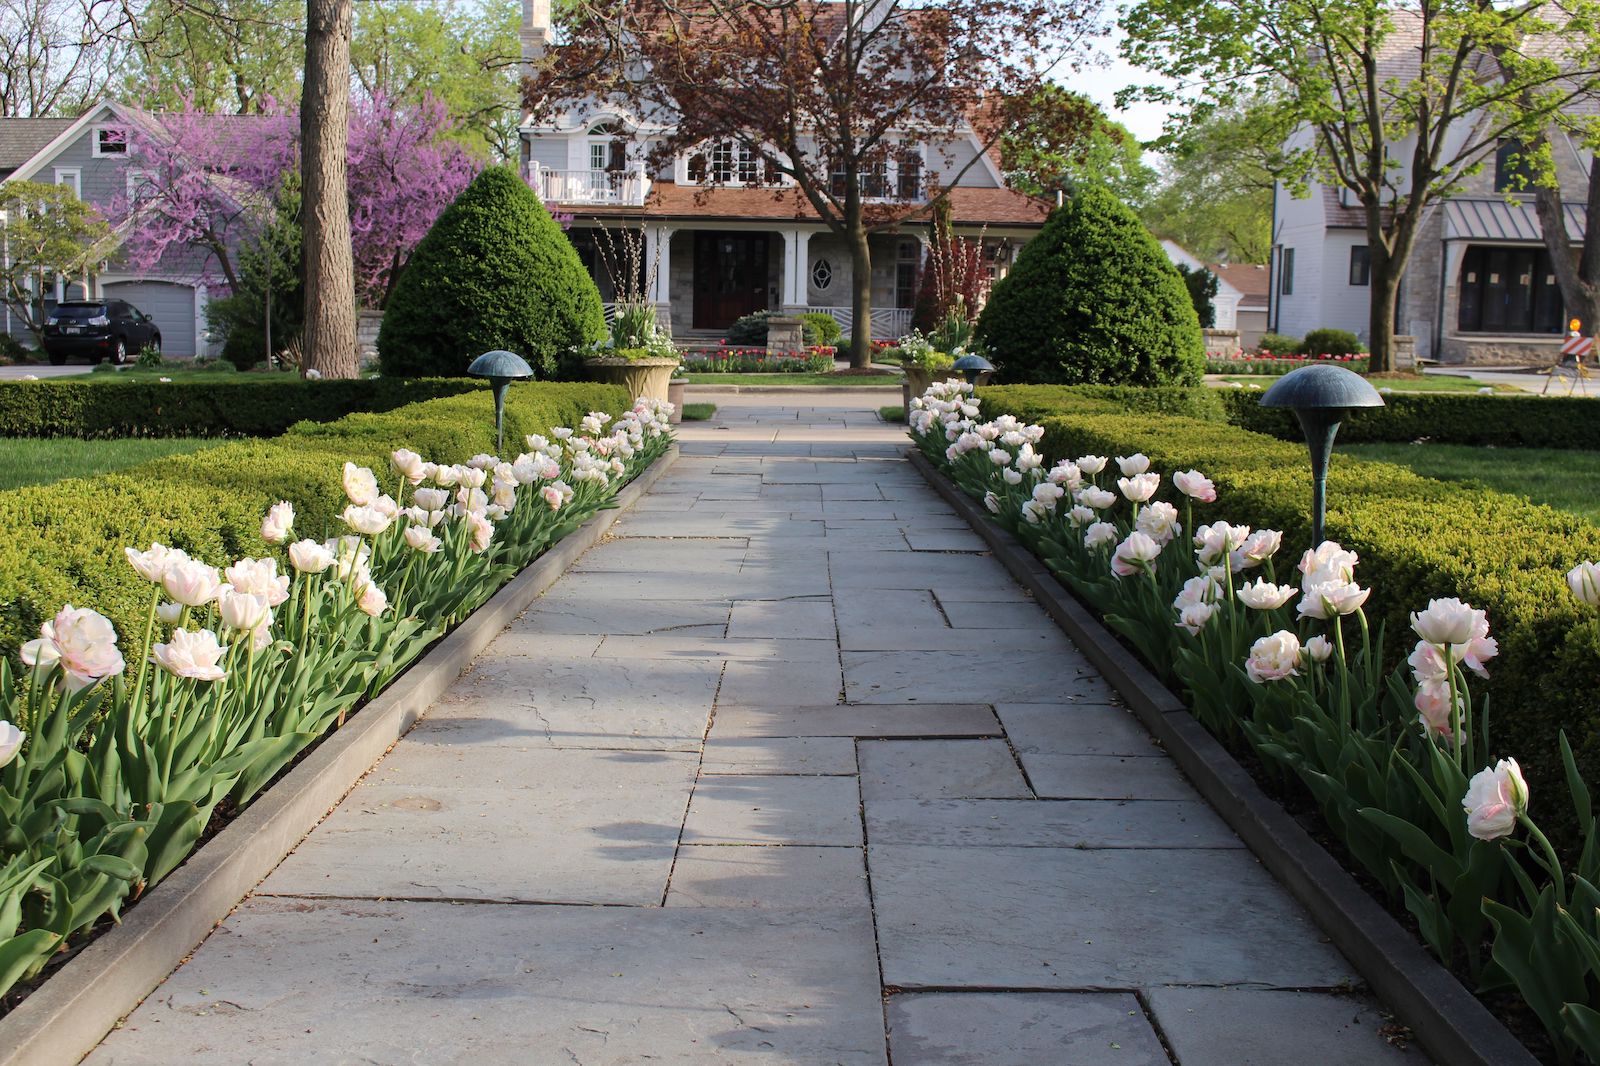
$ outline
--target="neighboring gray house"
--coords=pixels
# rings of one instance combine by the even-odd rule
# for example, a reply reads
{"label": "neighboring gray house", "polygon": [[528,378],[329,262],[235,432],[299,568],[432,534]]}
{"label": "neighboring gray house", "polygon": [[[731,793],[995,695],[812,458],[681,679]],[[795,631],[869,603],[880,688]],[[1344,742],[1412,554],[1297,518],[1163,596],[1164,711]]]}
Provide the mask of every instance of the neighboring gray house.
{"label": "neighboring gray house", "polygon": [[[76,119],[32,118],[0,118],[0,181],[21,180],[67,185],[82,198],[102,207],[127,194],[138,172],[128,166],[126,130],[135,121],[130,110],[109,100],[93,107]],[[113,259],[89,279],[90,296],[125,299],[152,317],[160,328],[164,354],[176,356],[207,354],[205,319],[207,285],[191,271],[176,267],[159,273],[138,273]],[[58,280],[55,293],[46,293],[46,302],[85,297],[82,282]],[[27,330],[7,309],[0,312],[0,328],[20,338],[27,338]]]}
{"label": "neighboring gray house", "polygon": [[[1518,193],[1519,144],[1505,140],[1456,194],[1436,204],[1424,219],[1400,289],[1396,333],[1414,337],[1416,358],[1450,364],[1507,365],[1549,365],[1555,363],[1568,318],[1541,234],[1531,193]],[[1305,197],[1294,197],[1280,184],[1274,197],[1269,328],[1295,337],[1317,328],[1344,328],[1366,340],[1369,333],[1369,275],[1364,210],[1348,189],[1313,183]],[[1586,223],[1585,197],[1594,153],[1557,130],[1551,137],[1569,237],[1581,241]],[[1387,60],[1401,77],[1416,43],[1415,31],[1402,26],[1392,37]],[[1390,149],[1397,159],[1410,159],[1409,141]]]}

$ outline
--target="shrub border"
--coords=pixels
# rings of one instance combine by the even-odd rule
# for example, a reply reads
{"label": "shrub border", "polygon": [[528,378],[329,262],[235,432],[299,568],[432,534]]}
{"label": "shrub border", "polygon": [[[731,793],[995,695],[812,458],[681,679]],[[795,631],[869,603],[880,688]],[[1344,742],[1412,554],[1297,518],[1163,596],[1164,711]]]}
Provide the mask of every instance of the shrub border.
{"label": "shrub border", "polygon": [[912,464],[936,492],[984,539],[996,558],[1034,597],[1093,663],[1218,814],[1301,904],[1381,999],[1408,1026],[1431,1057],[1458,1066],[1537,1066],[1537,1060],[1509,1030],[1405,929],[1257,783],[1171,692],[1025,547],[913,448],[908,453]]}
{"label": "shrub border", "polygon": [[600,511],[516,576],[342,727],[325,738],[310,754],[134,907],[118,925],[95,939],[0,1022],[0,1066],[76,1066],[127,1014],[137,1007],[322,820],[508,625],[531,605],[655,483],[679,457],[679,445],[674,445],[618,494],[615,507]]}

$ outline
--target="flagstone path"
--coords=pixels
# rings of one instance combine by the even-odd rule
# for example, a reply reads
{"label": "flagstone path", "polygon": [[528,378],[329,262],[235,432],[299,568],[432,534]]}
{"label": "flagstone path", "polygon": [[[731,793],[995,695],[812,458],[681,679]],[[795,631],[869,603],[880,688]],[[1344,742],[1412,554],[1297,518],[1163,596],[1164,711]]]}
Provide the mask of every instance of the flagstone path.
{"label": "flagstone path", "polygon": [[1084,659],[902,459],[903,429],[876,420],[881,395],[717,395],[718,420],[685,427],[680,463],[540,600],[197,951],[86,1060],[92,1066],[186,1063],[622,1064],[627,1063],[1158,1066],[1374,1066],[1425,1061],[1389,1046],[1351,968],[1176,771]]}

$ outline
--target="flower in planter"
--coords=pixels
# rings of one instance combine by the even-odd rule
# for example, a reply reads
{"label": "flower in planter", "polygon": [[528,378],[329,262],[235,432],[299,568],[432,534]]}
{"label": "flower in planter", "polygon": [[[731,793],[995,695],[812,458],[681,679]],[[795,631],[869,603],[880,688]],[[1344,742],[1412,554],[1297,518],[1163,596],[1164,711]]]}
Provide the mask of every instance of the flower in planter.
{"label": "flower in planter", "polygon": [[224,628],[254,635],[271,624],[273,616],[266,597],[232,589],[226,585],[218,601],[218,616]]}
{"label": "flower in planter", "polygon": [[153,646],[151,661],[178,677],[210,682],[226,677],[226,672],[219,664],[228,650],[227,646],[220,645],[214,632],[208,629],[196,631],[180,629],[173,632],[167,643],[157,643]]}
{"label": "flower in planter", "polygon": [[379,488],[375,476],[370,469],[346,461],[343,466],[342,484],[347,497],[354,506],[369,506],[379,496]]}
{"label": "flower in planter", "polygon": [[261,532],[262,539],[269,544],[280,544],[286,541],[292,531],[295,515],[293,506],[287,501],[279,501],[269,509],[263,521]]}
{"label": "flower in planter", "polygon": [[1198,471],[1190,470],[1173,474],[1172,481],[1176,488],[1186,496],[1198,502],[1207,503],[1213,502],[1217,499],[1214,483]]}
{"label": "flower in planter", "polygon": [[391,453],[391,467],[412,486],[416,486],[429,479],[435,468],[434,464],[426,462],[419,454],[402,447]]}
{"label": "flower in planter", "polygon": [[1324,619],[1356,613],[1370,595],[1370,589],[1362,588],[1354,583],[1336,580],[1317,582],[1307,581],[1302,584],[1302,598],[1297,610],[1299,617]]}
{"label": "flower in planter", "polygon": [[1077,498],[1079,503],[1097,510],[1102,510],[1113,505],[1117,498],[1115,494],[1107,490],[1094,486],[1090,486],[1082,489]]}
{"label": "flower in planter", "polygon": [[1230,565],[1233,572],[1239,573],[1262,564],[1278,551],[1281,546],[1282,536],[1281,531],[1265,530],[1254,531],[1235,549],[1229,553]]}
{"label": "flower in planter", "polygon": [[169,566],[176,562],[189,560],[189,556],[183,550],[164,546],[158,542],[154,542],[149,550],[142,552],[130,547],[124,549],[126,557],[140,577],[153,583],[161,583]]}
{"label": "flower in planter", "polygon": [[1487,841],[1503,837],[1512,833],[1519,817],[1525,815],[1529,801],[1529,792],[1516,759],[1500,759],[1494,767],[1481,770],[1471,780],[1462,801],[1463,808],[1467,815],[1468,831],[1475,838]]}
{"label": "flower in planter", "polygon": [[388,606],[388,599],[383,590],[369,580],[361,585],[357,600],[358,609],[372,617],[379,617]]}
{"label": "flower in planter", "polygon": [[58,665],[62,668],[65,687],[70,691],[79,691],[106,677],[121,674],[125,667],[124,659],[116,645],[117,635],[109,619],[95,611],[66,604],[52,620],[41,625],[39,638],[27,642],[20,648],[20,657],[25,664],[38,669],[47,670]]}
{"label": "flower in planter", "polygon": [[1075,464],[1084,475],[1095,476],[1105,469],[1108,460],[1105,456],[1085,455],[1075,460]]}
{"label": "flower in planter", "polygon": [[1463,645],[1472,639],[1485,614],[1454,598],[1438,598],[1430,601],[1426,609],[1421,612],[1411,612],[1410,619],[1413,630],[1425,641],[1436,646]]}
{"label": "flower in planter", "polygon": [[335,561],[333,553],[327,546],[306,538],[290,546],[288,552],[290,562],[298,572],[314,574],[326,571]]}
{"label": "flower in planter", "polygon": [[1303,651],[1310,660],[1317,663],[1326,663],[1331,657],[1334,651],[1334,644],[1324,636],[1320,634],[1312,637],[1304,644]]}
{"label": "flower in planter", "polygon": [[1145,533],[1134,531],[1115,548],[1110,565],[1113,573],[1120,577],[1126,577],[1149,571],[1155,560],[1159,556],[1162,545]]}
{"label": "flower in planter", "polygon": [[1209,566],[1220,561],[1242,546],[1251,534],[1250,527],[1241,525],[1237,526],[1222,522],[1200,526],[1193,538],[1196,557],[1202,566]]}
{"label": "flower in planter", "polygon": [[1080,527],[1095,521],[1096,515],[1094,510],[1081,504],[1073,506],[1068,515],[1068,522],[1075,527]]}
{"label": "flower in planter", "polygon": [[1301,653],[1301,645],[1295,634],[1285,629],[1261,638],[1253,643],[1246,664],[1246,671],[1250,680],[1258,684],[1297,676]]}
{"label": "flower in planter", "polygon": [[[1117,527],[1111,523],[1098,521],[1089,525],[1085,532],[1084,543],[1086,548],[1095,549],[1110,544],[1116,543],[1118,535]],[[999,507],[991,508],[997,511]]]}
{"label": "flower in planter", "polygon": [[1217,609],[1215,604],[1207,602],[1195,602],[1186,604],[1180,609],[1177,627],[1182,628],[1192,636],[1197,636],[1214,614]]}
{"label": "flower in planter", "polygon": [[376,535],[385,531],[392,523],[393,519],[371,506],[360,506],[353,504],[344,509],[341,518],[353,532],[364,535]]}
{"label": "flower in planter", "polygon": [[1149,459],[1141,453],[1136,453],[1131,456],[1123,457],[1119,456],[1116,460],[1122,473],[1126,477],[1132,477],[1145,474],[1149,467]]}
{"label": "flower in planter", "polygon": [[1134,503],[1142,503],[1151,499],[1159,487],[1160,474],[1140,472],[1117,479],[1117,486],[1125,498]]}
{"label": "flower in planter", "polygon": [[1248,607],[1258,610],[1271,610],[1283,607],[1299,592],[1293,586],[1272,584],[1265,579],[1257,579],[1256,581],[1244,583],[1239,589],[1237,594],[1240,601]]}
{"label": "flower in planter", "polygon": [[224,576],[233,591],[262,597],[269,607],[277,607],[289,597],[289,576],[277,574],[277,560],[269,558],[257,560],[244,557],[224,570]]}
{"label": "flower in planter", "polygon": [[1158,501],[1141,510],[1135,522],[1136,529],[1146,534],[1163,546],[1175,539],[1183,530],[1176,507],[1166,502]]}
{"label": "flower in planter", "polygon": [[[1427,736],[1449,742],[1454,741],[1454,718],[1450,704],[1450,687],[1445,681],[1427,681],[1419,686],[1413,702],[1420,715],[1418,721]],[[1458,693],[1456,702],[1458,711],[1465,712],[1465,704]]]}
{"label": "flower in planter", "polygon": [[188,607],[201,607],[213,601],[220,590],[222,583],[218,568],[185,557],[170,564],[161,578],[163,589],[173,601]]}

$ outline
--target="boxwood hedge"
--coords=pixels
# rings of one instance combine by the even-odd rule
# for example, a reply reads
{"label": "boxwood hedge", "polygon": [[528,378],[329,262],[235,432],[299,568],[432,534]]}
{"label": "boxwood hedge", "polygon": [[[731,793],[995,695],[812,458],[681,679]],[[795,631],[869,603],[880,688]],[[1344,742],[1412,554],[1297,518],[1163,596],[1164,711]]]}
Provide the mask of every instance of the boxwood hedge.
{"label": "boxwood hedge", "polygon": [[[1568,817],[1556,732],[1565,728],[1589,780],[1600,779],[1600,617],[1570,596],[1563,574],[1580,561],[1600,559],[1600,527],[1520,497],[1420,477],[1401,466],[1336,457],[1330,472],[1327,535],[1359,553],[1358,581],[1373,588],[1370,615],[1385,625],[1390,663],[1400,660],[1414,641],[1407,616],[1433,597],[1456,596],[1486,611],[1502,651],[1491,667],[1492,727],[1497,754],[1518,757],[1535,794],[1550,798],[1540,809],[1540,819]],[[1106,397],[1085,395],[1082,390],[1017,386],[982,389],[986,415],[1008,412],[1046,426],[1043,448],[1051,460],[1088,453],[1115,455],[1141,451],[1165,474],[1197,467],[1215,481],[1219,500],[1203,510],[1209,518],[1284,530],[1287,557],[1309,543],[1310,476],[1304,447],[1229,425],[1180,416],[1128,412]],[[1530,401],[1542,409],[1551,401]]]}
{"label": "boxwood hedge", "polygon": [[[0,652],[9,655],[66,601],[107,613],[125,639],[141,631],[150,590],[123,561],[123,547],[158,540],[217,564],[264,550],[259,528],[264,509],[279,498],[295,503],[299,535],[325,538],[341,531],[336,517],[344,505],[339,472],[345,459],[371,466],[388,483],[388,453],[403,445],[434,459],[458,461],[495,449],[492,397],[481,387],[470,393],[409,404],[381,414],[361,413],[328,423],[303,422],[276,439],[232,442],[203,452],[160,459],[113,474],[0,492]],[[523,383],[511,387],[505,412],[507,451],[526,434],[575,423],[592,409],[620,415],[632,402],[621,387],[592,384]]]}
{"label": "boxwood hedge", "polygon": [[252,381],[240,374],[216,380],[198,374],[168,383],[147,380],[98,382],[66,380],[0,382],[0,437],[69,437],[73,438],[277,436],[299,421],[331,421],[355,411],[384,411],[411,403],[485,388],[472,379],[412,379],[380,378],[307,382],[286,374]]}
{"label": "boxwood hedge", "polygon": [[[1338,434],[1339,443],[1428,441],[1455,444],[1568,449],[1600,449],[1600,407],[1589,397],[1521,396],[1486,396],[1467,394],[1394,393],[1385,397],[1385,407],[1360,410],[1344,422]],[[1260,406],[1261,392],[1226,390],[1221,393],[1231,422],[1252,430],[1295,441],[1304,439],[1293,414],[1283,409]]]}

